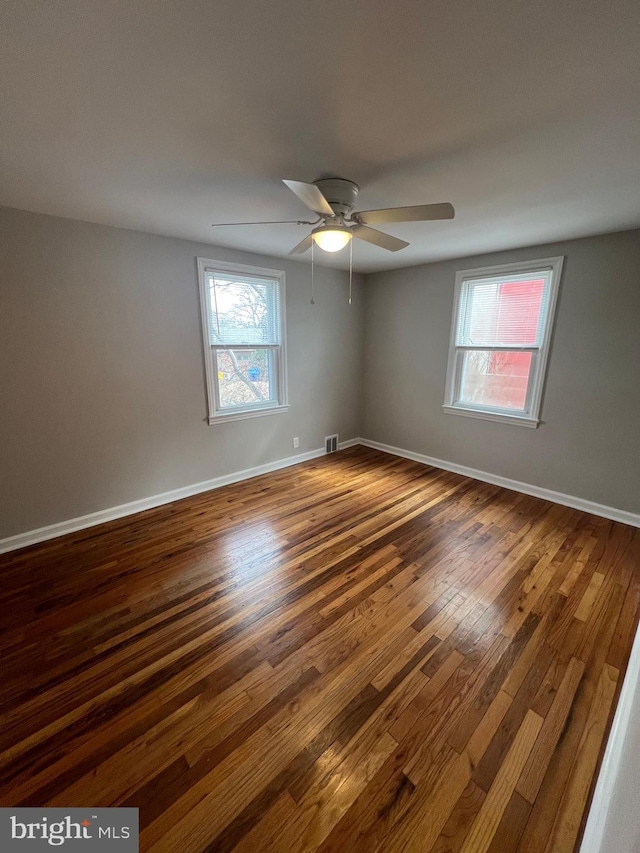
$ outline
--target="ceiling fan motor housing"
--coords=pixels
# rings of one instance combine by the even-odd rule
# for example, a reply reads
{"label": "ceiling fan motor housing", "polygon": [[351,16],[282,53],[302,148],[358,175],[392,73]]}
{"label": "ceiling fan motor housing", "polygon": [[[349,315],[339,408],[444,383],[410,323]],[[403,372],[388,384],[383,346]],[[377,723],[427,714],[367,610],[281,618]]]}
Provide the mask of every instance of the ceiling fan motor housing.
{"label": "ceiling fan motor housing", "polygon": [[334,178],[316,180],[314,183],[318,188],[336,214],[344,216],[349,214],[354,209],[359,189],[358,185],[346,179]]}

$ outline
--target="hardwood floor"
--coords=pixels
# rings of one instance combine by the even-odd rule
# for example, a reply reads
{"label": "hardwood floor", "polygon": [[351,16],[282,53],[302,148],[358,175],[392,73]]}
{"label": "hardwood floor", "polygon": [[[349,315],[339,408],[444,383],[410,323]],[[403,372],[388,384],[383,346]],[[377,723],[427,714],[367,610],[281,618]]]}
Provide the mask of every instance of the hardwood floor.
{"label": "hardwood floor", "polygon": [[574,850],[636,629],[640,603],[640,530],[367,449],[356,448],[0,557],[2,631],[2,714],[0,730],[0,805],[140,806],[142,851],[258,851],[474,853],[569,853]]}

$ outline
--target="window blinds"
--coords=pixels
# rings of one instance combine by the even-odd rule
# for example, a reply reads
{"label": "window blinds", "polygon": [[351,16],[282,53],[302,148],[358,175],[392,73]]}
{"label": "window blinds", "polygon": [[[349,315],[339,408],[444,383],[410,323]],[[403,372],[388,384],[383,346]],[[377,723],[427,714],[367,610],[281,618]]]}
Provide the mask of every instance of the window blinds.
{"label": "window blinds", "polygon": [[520,273],[499,277],[490,277],[464,280],[462,284],[456,333],[456,346],[495,349],[499,348],[536,347],[541,345],[548,308],[551,282],[551,269],[542,269],[524,274]]}
{"label": "window blinds", "polygon": [[281,344],[280,319],[280,293],[278,280],[206,270],[205,277],[207,291],[209,342],[211,346],[231,347],[246,346],[275,346]]}

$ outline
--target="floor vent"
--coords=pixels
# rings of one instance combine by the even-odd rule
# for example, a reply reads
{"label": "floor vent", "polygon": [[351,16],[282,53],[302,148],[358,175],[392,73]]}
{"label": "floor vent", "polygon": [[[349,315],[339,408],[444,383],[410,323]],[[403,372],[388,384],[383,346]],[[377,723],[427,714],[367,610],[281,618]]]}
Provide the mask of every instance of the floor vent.
{"label": "floor vent", "polygon": [[338,434],[325,437],[325,445],[326,453],[330,453],[334,452],[338,450]]}

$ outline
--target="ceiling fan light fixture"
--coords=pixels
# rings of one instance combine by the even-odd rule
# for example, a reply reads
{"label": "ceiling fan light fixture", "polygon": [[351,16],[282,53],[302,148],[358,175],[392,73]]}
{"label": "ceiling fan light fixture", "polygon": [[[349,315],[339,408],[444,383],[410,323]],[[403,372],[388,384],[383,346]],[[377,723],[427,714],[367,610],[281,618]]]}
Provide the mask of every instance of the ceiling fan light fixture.
{"label": "ceiling fan light fixture", "polygon": [[323,225],[313,230],[312,237],[315,243],[323,250],[331,253],[339,251],[346,246],[352,237],[351,231],[347,226],[331,225]]}

